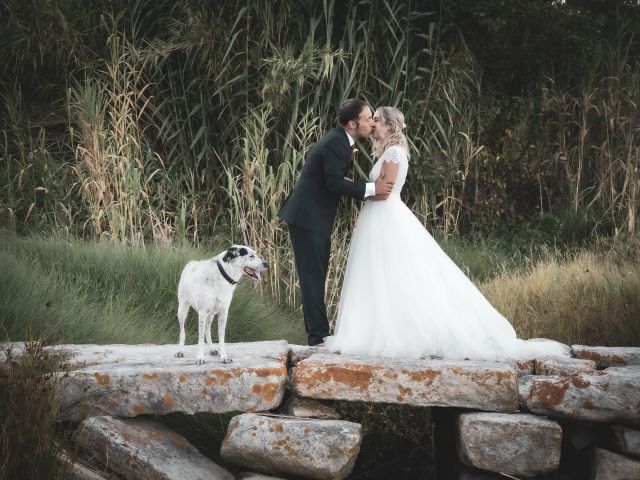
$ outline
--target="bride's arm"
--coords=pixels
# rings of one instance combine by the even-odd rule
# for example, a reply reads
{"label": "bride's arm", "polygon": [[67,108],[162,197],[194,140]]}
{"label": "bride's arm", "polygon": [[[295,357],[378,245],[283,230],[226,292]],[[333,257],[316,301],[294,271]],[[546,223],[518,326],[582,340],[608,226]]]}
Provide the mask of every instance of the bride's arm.
{"label": "bride's arm", "polygon": [[[388,162],[384,161],[386,162],[382,162],[382,166],[380,175],[378,179],[380,180],[383,179],[390,182],[395,183],[398,172],[399,167],[399,163],[393,162]],[[377,201],[380,200],[386,200],[389,196],[389,194],[379,194],[367,197],[364,199],[368,201],[371,200]]]}

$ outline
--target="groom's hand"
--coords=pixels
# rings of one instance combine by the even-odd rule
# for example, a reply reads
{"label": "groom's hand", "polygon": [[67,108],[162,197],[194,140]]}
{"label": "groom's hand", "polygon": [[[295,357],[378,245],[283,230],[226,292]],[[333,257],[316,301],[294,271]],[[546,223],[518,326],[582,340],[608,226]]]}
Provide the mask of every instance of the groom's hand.
{"label": "groom's hand", "polygon": [[375,191],[376,195],[389,195],[391,192],[395,182],[385,180],[385,176],[386,172],[382,172],[382,173],[378,178],[375,183]]}

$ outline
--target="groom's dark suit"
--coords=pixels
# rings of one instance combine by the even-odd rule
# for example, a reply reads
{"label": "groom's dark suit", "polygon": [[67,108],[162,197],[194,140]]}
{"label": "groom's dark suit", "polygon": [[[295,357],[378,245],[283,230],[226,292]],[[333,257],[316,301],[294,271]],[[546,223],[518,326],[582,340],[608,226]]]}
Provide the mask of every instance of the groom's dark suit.
{"label": "groom's dark suit", "polygon": [[324,298],[325,286],[330,254],[330,236],[332,232],[340,196],[347,195],[360,199],[364,199],[366,187],[365,182],[354,182],[344,179],[345,175],[351,164],[351,149],[346,132],[341,128],[333,128],[313,146],[308,154],[296,185],[278,213],[279,217],[288,223],[293,246],[301,290],[305,325],[310,345],[320,344],[329,333],[329,329]]}

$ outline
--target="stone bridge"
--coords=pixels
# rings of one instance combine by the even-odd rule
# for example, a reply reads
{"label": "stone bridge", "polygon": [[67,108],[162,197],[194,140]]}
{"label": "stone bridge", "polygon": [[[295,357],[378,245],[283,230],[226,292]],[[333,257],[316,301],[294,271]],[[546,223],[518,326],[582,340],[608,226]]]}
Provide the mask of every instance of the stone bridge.
{"label": "stone bridge", "polygon": [[[284,341],[227,344],[227,351],[234,362],[224,365],[214,356],[203,365],[195,364],[195,346],[186,346],[184,358],[174,358],[175,345],[65,345],[50,347],[66,357],[59,373],[58,392],[62,420],[79,424],[78,439],[83,448],[101,465],[126,478],[236,478],[231,473],[202,455],[182,437],[141,414],[247,412],[232,418],[220,453],[224,461],[256,473],[241,478],[273,478],[266,475],[302,478],[346,478],[353,467],[362,441],[361,426],[356,423],[340,420],[325,400],[408,404],[417,407],[450,409],[454,419],[450,434],[455,437],[457,457],[466,467],[458,470],[455,479],[501,478],[490,471],[520,477],[533,477],[558,470],[568,435],[575,440],[574,432],[598,426],[597,432],[608,431],[607,439],[590,451],[591,476],[597,479],[640,479],[640,348],[571,346],[571,357],[523,359],[515,362],[454,361],[431,359],[409,361],[330,354],[322,348],[291,345]],[[109,478],[69,462],[72,478]]]}

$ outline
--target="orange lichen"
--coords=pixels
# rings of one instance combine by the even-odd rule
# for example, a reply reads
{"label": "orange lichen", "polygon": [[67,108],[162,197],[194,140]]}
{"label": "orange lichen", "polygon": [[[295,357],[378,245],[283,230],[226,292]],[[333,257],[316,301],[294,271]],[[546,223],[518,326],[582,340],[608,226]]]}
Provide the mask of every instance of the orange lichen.
{"label": "orange lichen", "polygon": [[341,384],[350,387],[365,390],[371,385],[374,373],[382,369],[382,367],[371,365],[363,365],[346,363],[342,365],[321,364],[317,365],[311,364],[301,364],[294,371],[294,383],[302,384],[309,388],[319,385],[324,385],[332,382]]}
{"label": "orange lichen", "polygon": [[591,382],[583,378],[578,374],[574,374],[570,376],[571,382],[575,388],[583,389],[589,387],[591,384]]}
{"label": "orange lichen", "polygon": [[270,384],[254,384],[252,388],[253,393],[261,396],[264,401],[269,403],[273,401],[280,388],[280,384],[268,383]]}
{"label": "orange lichen", "polygon": [[583,408],[584,408],[588,410],[593,410],[594,408],[594,406],[591,400],[586,400],[583,404]]}
{"label": "orange lichen", "polygon": [[181,374],[179,377],[179,383],[183,384],[186,380],[186,378],[184,374]]}
{"label": "orange lichen", "polygon": [[143,406],[139,404],[136,404],[132,406],[134,413],[137,415],[143,414],[144,412],[144,408]]}
{"label": "orange lichen", "polygon": [[143,378],[147,380],[155,380],[158,378],[158,374],[155,373],[153,374],[144,373],[146,374],[143,374]]}
{"label": "orange lichen", "polygon": [[98,384],[103,385],[109,385],[110,383],[110,378],[108,374],[102,374],[95,372],[97,373],[94,373],[95,378]]}
{"label": "orange lichen", "polygon": [[538,397],[539,403],[543,406],[557,406],[564,398],[565,394],[569,387],[569,383],[568,379],[560,379],[562,380],[544,381],[538,381],[534,383],[529,395],[529,398]]}
{"label": "orange lichen", "polygon": [[[402,373],[406,374],[409,378],[412,381],[420,383],[426,386],[431,386],[435,378],[443,374],[441,371],[426,369],[427,370],[413,371],[403,371]],[[452,369],[452,373],[457,374],[461,373],[456,369]]]}
{"label": "orange lichen", "polygon": [[163,396],[163,404],[167,407],[173,406],[174,400],[172,396],[173,395],[167,394]]}
{"label": "orange lichen", "polygon": [[[211,370],[210,373],[219,378],[211,380],[210,384],[216,381],[218,385],[224,385],[239,372],[236,371],[239,369],[230,369],[230,371],[220,370]],[[206,382],[209,382],[212,377],[208,377]]]}
{"label": "orange lichen", "polygon": [[269,376],[282,377],[286,376],[287,372],[287,368],[283,365],[278,367],[266,367],[258,368],[254,369],[254,371],[258,377],[267,377]]}

